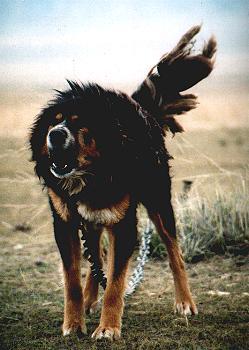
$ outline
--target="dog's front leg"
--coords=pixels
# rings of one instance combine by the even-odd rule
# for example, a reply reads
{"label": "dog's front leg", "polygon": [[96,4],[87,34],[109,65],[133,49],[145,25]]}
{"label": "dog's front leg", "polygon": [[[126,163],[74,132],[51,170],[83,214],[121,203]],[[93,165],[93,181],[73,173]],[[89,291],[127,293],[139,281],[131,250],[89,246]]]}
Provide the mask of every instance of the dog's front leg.
{"label": "dog's front leg", "polygon": [[78,227],[77,222],[73,222],[69,217],[67,221],[63,220],[60,215],[58,215],[52,203],[51,204],[54,220],[54,229],[55,239],[61,255],[63,265],[64,283],[64,320],[62,328],[63,332],[63,335],[67,335],[73,332],[77,332],[86,333],[86,329],[84,315],[84,310],[83,295],[81,279],[81,249],[80,240],[78,234]]}
{"label": "dog's front leg", "polygon": [[95,339],[107,338],[111,340],[115,340],[119,338],[121,333],[121,323],[124,305],[124,294],[126,286],[126,277],[129,261],[136,243],[136,223],[135,212],[128,216],[118,224],[113,227],[108,229],[109,237],[109,256],[108,263],[107,286],[104,294],[104,298],[100,320],[100,324],[91,337]]}

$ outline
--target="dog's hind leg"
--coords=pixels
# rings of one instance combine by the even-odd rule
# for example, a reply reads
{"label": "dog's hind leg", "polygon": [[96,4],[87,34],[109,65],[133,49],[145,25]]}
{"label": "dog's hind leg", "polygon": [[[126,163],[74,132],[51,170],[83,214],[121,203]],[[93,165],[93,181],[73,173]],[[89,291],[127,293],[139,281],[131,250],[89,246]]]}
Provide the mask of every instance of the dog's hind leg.
{"label": "dog's hind leg", "polygon": [[169,200],[165,209],[152,212],[149,214],[157,229],[157,230],[161,237],[167,248],[169,259],[170,266],[173,274],[175,289],[175,310],[180,313],[185,315],[190,314],[198,314],[197,308],[192,298],[189,286],[186,272],[182,254],[180,247],[179,247],[176,235],[175,222],[172,206]]}
{"label": "dog's hind leg", "polygon": [[[94,277],[90,266],[89,266],[86,277],[86,280],[84,290],[84,299],[85,311],[87,314],[93,312],[97,305],[98,297],[99,283]],[[87,240],[87,246],[92,255],[92,257],[101,269],[103,264],[101,241],[100,243],[102,228],[91,229],[90,225],[88,225]]]}
{"label": "dog's hind leg", "polygon": [[109,238],[109,252],[108,263],[107,286],[104,295],[103,305],[101,314],[100,323],[91,337],[95,339],[107,338],[111,340],[115,340],[119,338],[121,333],[121,322],[124,305],[124,296],[126,285],[126,278],[129,261],[134,249],[137,240],[136,219],[136,211],[133,207],[123,220],[111,228],[108,228]]}

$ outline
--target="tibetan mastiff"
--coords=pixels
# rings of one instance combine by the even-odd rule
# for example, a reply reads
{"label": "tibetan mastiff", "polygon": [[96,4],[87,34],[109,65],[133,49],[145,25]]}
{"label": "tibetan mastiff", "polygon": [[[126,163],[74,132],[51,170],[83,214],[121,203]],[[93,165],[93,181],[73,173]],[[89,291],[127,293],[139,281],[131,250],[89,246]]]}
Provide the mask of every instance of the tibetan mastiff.
{"label": "tibetan mastiff", "polygon": [[84,315],[97,303],[99,284],[89,269],[83,289],[81,271],[81,247],[79,235],[79,226],[84,224],[96,253],[99,266],[103,263],[100,245],[101,232],[105,228],[109,235],[109,244],[107,281],[99,325],[92,335],[93,339],[108,338],[113,340],[120,337],[128,265],[137,241],[137,228],[136,209],[138,204],[142,203],[166,246],[175,284],[175,309],[182,314],[197,314],[197,308],[192,298],[181,252],[177,241],[174,214],[171,203],[171,181],[169,173],[169,155],[165,147],[164,138],[166,129],[174,133],[183,129],[173,116],[188,111],[196,107],[196,95],[180,93],[204,78],[212,71],[216,46],[215,38],[211,38],[197,56],[191,53],[192,39],[199,31],[201,27],[197,26],[190,29],[171,52],[163,56],[157,65],[152,68],[146,78],[131,96],[121,92],[105,89],[96,84],[84,84],[68,81],[70,87],[64,91],[57,91],[57,95],[41,112],[36,119],[31,130],[30,143],[36,173],[46,187],[52,212],[55,238],[62,259],[64,275],[64,311],[63,334],[67,335],[74,331],[86,333],[86,328]]}

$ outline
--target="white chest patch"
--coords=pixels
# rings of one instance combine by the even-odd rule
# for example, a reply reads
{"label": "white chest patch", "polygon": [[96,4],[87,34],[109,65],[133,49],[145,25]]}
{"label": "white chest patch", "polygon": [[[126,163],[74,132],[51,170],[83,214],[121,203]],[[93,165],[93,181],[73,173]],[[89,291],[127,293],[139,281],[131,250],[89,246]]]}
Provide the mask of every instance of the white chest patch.
{"label": "white chest patch", "polygon": [[127,194],[120,202],[116,203],[109,207],[101,209],[94,209],[87,205],[83,203],[79,202],[78,205],[78,212],[82,217],[84,219],[94,223],[101,224],[109,226],[113,225],[117,223],[122,219],[124,218],[126,212],[129,207],[130,202],[130,198]]}

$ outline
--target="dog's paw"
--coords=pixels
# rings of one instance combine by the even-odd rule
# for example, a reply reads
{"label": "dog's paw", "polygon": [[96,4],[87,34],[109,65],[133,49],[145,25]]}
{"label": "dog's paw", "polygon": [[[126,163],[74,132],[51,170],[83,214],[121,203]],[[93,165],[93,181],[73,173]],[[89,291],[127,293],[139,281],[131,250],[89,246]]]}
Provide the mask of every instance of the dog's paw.
{"label": "dog's paw", "polygon": [[198,314],[198,310],[193,300],[188,301],[184,301],[176,300],[174,310],[175,308],[175,313],[178,313],[182,315],[196,315]]}
{"label": "dog's paw", "polygon": [[87,333],[87,329],[85,324],[84,323],[76,322],[66,322],[68,323],[64,323],[62,327],[63,336],[67,336],[73,333],[75,333],[80,336],[82,335],[86,335]]}
{"label": "dog's paw", "polygon": [[92,339],[97,340],[103,339],[107,339],[111,341],[116,340],[117,340],[120,338],[121,334],[120,328],[116,327],[104,327],[100,325],[94,332],[92,335]]}

